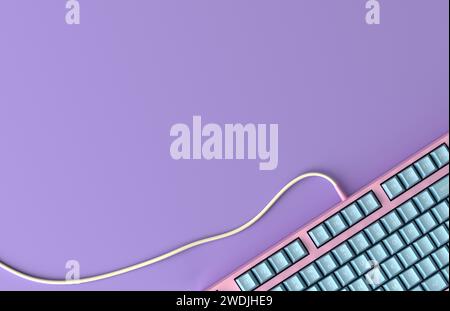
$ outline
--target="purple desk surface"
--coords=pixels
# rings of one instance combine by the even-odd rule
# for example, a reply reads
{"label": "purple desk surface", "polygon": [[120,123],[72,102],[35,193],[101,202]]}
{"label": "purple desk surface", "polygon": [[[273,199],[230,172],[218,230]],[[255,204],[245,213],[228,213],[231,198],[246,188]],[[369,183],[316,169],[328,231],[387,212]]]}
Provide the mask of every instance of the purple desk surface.
{"label": "purple desk surface", "polygon": [[[81,25],[69,26],[64,23],[65,1],[1,0],[0,8],[0,260],[30,273],[52,278],[64,278],[66,260],[80,261],[82,277],[97,274],[145,260],[195,239],[230,229],[252,218],[287,181],[303,171],[318,170],[334,175],[348,192],[352,193],[449,129],[449,81],[448,0],[406,0],[382,1],[380,26],[365,25],[365,1],[232,0],[138,1],[81,0]],[[247,231],[234,237],[197,248],[158,264],[116,278],[75,287],[56,287],[34,284],[0,271],[0,290],[199,290],[205,288],[337,202],[338,198],[329,185],[319,180],[308,180],[290,191],[262,221]],[[208,123],[279,123],[279,165],[275,171],[259,171],[255,161],[173,161],[169,153],[169,129],[176,122],[188,123],[197,113]]]}

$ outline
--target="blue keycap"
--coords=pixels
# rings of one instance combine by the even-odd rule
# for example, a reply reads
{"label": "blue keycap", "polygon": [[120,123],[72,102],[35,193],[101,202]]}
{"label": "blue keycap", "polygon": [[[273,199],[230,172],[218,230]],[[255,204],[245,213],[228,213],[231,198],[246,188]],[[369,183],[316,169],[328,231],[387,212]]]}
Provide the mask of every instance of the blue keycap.
{"label": "blue keycap", "polygon": [[433,159],[439,168],[441,168],[447,164],[449,163],[449,152],[446,146],[444,145],[442,145],[430,154]]}
{"label": "blue keycap", "polygon": [[357,273],[359,277],[371,269],[372,267],[371,263],[367,256],[365,254],[361,254],[361,255],[357,257],[350,262],[356,273]]}
{"label": "blue keycap", "polygon": [[329,253],[316,260],[316,264],[320,269],[324,276],[325,275],[326,275],[333,271],[337,268],[337,264],[333,257],[334,256],[330,253]]}
{"label": "blue keycap", "polygon": [[440,201],[445,199],[445,198],[449,196],[449,178],[448,174],[447,176],[437,182],[428,188],[434,197],[436,201]]}
{"label": "blue keycap", "polygon": [[289,278],[283,283],[287,291],[301,291],[305,289],[305,286],[301,279],[299,275],[295,274],[295,275]]}
{"label": "blue keycap", "polygon": [[253,268],[252,271],[254,275],[261,285],[263,283],[274,276],[275,274],[270,265],[267,261],[264,261]]}
{"label": "blue keycap", "polygon": [[395,176],[390,179],[384,183],[383,182],[382,186],[387,195],[391,200],[403,193],[405,190],[398,178]]}
{"label": "blue keycap", "polygon": [[386,259],[389,255],[388,254],[382,245],[382,243],[379,243],[367,251],[369,258],[379,263],[380,263]]}
{"label": "blue keycap", "polygon": [[400,278],[407,289],[409,289],[413,287],[418,284],[421,280],[421,279],[417,272],[414,268],[411,268],[407,270],[400,275]]}
{"label": "blue keycap", "polygon": [[419,213],[412,202],[413,201],[407,201],[407,202],[403,204],[396,209],[397,213],[398,213],[405,223],[408,222],[416,217]]}
{"label": "blue keycap", "polygon": [[424,212],[435,204],[435,202],[432,196],[428,190],[425,190],[421,192],[414,197],[413,200],[415,204],[419,209],[422,212]]}
{"label": "blue keycap", "polygon": [[403,223],[402,222],[399,217],[395,211],[393,211],[381,218],[381,222],[388,233],[392,233],[393,232],[402,226]]}
{"label": "blue keycap", "polygon": [[428,291],[442,291],[448,287],[448,283],[439,272],[436,274],[422,283],[423,288]]}
{"label": "blue keycap", "polygon": [[386,236],[386,233],[383,228],[380,222],[376,222],[365,229],[366,236],[369,238],[372,243],[373,244],[374,244],[382,239]]}
{"label": "blue keycap", "polygon": [[242,291],[250,291],[254,289],[259,285],[258,282],[251,272],[252,271],[249,271],[247,272],[236,279],[236,282]]}
{"label": "blue keycap", "polygon": [[420,175],[423,179],[429,176],[437,170],[436,166],[435,165],[431,159],[430,156],[427,155],[415,163],[414,165]]}
{"label": "blue keycap", "polygon": [[357,280],[348,286],[351,291],[368,291],[370,290],[365,281],[365,279],[361,278]]}
{"label": "blue keycap", "polygon": [[428,236],[424,236],[413,244],[416,250],[420,257],[422,257],[422,258],[434,251],[434,246],[432,242]]}
{"label": "blue keycap", "polygon": [[391,279],[403,270],[403,269],[400,263],[396,257],[392,257],[390,258],[381,264],[381,267],[386,275],[388,279]]}
{"label": "blue keycap", "polygon": [[368,241],[363,232],[361,232],[349,239],[348,243],[349,243],[357,255],[358,254],[359,254],[368,248],[370,245],[369,241]]}
{"label": "blue keycap", "polygon": [[375,193],[370,192],[359,199],[357,202],[361,209],[364,213],[367,216],[381,207],[381,205],[378,201],[374,194]]}
{"label": "blue keycap", "polygon": [[395,233],[383,240],[384,245],[390,254],[393,255],[395,254],[401,249],[405,246],[403,241],[400,236],[398,232]]}
{"label": "blue keycap", "polygon": [[398,257],[400,261],[405,268],[408,268],[419,260],[419,258],[414,249],[411,245],[403,250],[398,254]]}
{"label": "blue keycap", "polygon": [[441,269],[446,266],[449,265],[449,252],[447,247],[443,247],[439,249],[432,254],[432,257],[437,266]]}
{"label": "blue keycap", "polygon": [[279,284],[281,285],[278,285],[271,289],[271,291],[285,291],[284,287],[282,286],[284,285]]}
{"label": "blue keycap", "polygon": [[319,247],[326,243],[327,242],[332,238],[331,236],[326,229],[324,224],[322,224],[318,226],[310,231],[309,234],[311,238],[314,242],[317,247]]}
{"label": "blue keycap", "polygon": [[433,215],[435,216],[439,223],[443,223],[445,221],[449,218],[449,207],[448,202],[444,201],[440,203],[433,208],[432,209]]}
{"label": "blue keycap", "polygon": [[334,273],[336,277],[339,281],[342,286],[346,286],[356,278],[356,276],[353,271],[349,264],[346,265],[340,268]]}
{"label": "blue keycap", "polygon": [[306,290],[307,291],[320,291],[321,289],[317,286],[319,285],[315,285],[311,287]]}
{"label": "blue keycap", "polygon": [[386,291],[404,291],[404,289],[399,280],[398,279],[394,279],[386,283],[383,287]]}
{"label": "blue keycap", "polygon": [[296,240],[284,248],[285,253],[286,253],[291,261],[295,263],[305,257],[308,253],[304,246],[303,245],[299,240]]}
{"label": "blue keycap", "polygon": [[340,287],[336,279],[333,275],[330,275],[319,282],[319,285],[323,291],[335,291],[339,290]]}
{"label": "blue keycap", "polygon": [[304,268],[300,271],[300,274],[305,282],[307,286],[309,286],[319,280],[321,276],[317,268],[314,263]]}
{"label": "blue keycap", "polygon": [[335,248],[332,252],[335,258],[338,262],[341,265],[350,260],[354,256],[353,253],[347,243],[344,243],[339,246]]}
{"label": "blue keycap", "polygon": [[348,228],[347,227],[347,226],[342,218],[338,213],[327,220],[325,223],[329,231],[333,237],[336,236],[341,233]]}
{"label": "blue keycap", "polygon": [[407,244],[410,244],[415,240],[421,236],[421,234],[419,230],[415,224],[413,223],[411,223],[407,225],[399,230],[400,233],[403,238]]}
{"label": "blue keycap", "polygon": [[419,285],[410,290],[411,291],[423,291],[422,287]]}
{"label": "blue keycap", "polygon": [[424,279],[427,278],[433,274],[437,271],[437,268],[430,257],[428,257],[418,262],[415,266],[417,270]]}
{"label": "blue keycap", "polygon": [[442,225],[437,228],[433,230],[430,234],[430,236],[436,246],[439,247],[449,242],[449,234],[448,229],[444,226],[446,225]]}
{"label": "blue keycap", "polygon": [[447,266],[446,268],[441,270],[441,272],[445,279],[448,285],[449,279],[449,267]]}
{"label": "blue keycap", "polygon": [[276,274],[280,273],[282,271],[291,265],[291,263],[287,257],[282,250],[269,257],[268,260]]}
{"label": "blue keycap", "polygon": [[397,175],[400,180],[407,190],[408,189],[409,189],[418,183],[421,179],[417,172],[416,171],[413,166],[409,166],[409,167],[405,169]]}
{"label": "blue keycap", "polygon": [[380,285],[387,281],[386,277],[384,273],[378,266],[375,266],[365,274],[366,280],[368,283],[368,285],[374,289],[378,288],[377,291],[380,287],[378,286]]}
{"label": "blue keycap", "polygon": [[359,208],[356,203],[353,203],[342,210],[341,213],[344,218],[349,225],[351,226],[355,224],[365,217],[363,213]]}
{"label": "blue keycap", "polygon": [[432,214],[429,210],[428,212],[427,212],[416,219],[415,221],[420,230],[425,234],[427,233],[437,225],[437,223]]}

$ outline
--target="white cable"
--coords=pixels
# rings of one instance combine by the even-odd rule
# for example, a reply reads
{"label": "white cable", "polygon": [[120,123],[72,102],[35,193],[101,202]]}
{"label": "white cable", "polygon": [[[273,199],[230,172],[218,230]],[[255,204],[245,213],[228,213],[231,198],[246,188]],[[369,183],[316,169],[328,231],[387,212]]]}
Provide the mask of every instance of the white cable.
{"label": "white cable", "polygon": [[343,201],[347,198],[345,194],[336,182],[330,177],[324,174],[316,172],[309,172],[301,175],[295,178],[285,185],[270,201],[257,215],[247,222],[236,228],[226,232],[216,235],[197,240],[151,259],[126,267],[106,273],[80,279],[60,280],[55,280],[38,277],[22,272],[7,265],[0,261],[0,267],[8,272],[26,280],[33,282],[52,285],[70,285],[88,283],[113,277],[145,267],[169,258],[180,253],[197,246],[229,237],[237,234],[245,230],[253,225],[265,215],[270,210],[283,194],[296,184],[305,178],[314,177],[319,177],[324,179],[331,183],[342,201]]}

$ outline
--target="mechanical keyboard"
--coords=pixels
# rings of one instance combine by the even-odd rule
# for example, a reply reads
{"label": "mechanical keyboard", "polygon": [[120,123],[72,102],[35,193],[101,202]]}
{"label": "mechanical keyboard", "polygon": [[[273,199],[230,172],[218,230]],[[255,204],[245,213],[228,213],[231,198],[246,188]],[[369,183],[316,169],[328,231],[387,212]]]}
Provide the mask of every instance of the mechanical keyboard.
{"label": "mechanical keyboard", "polygon": [[448,290],[449,284],[449,135],[447,134],[416,154],[310,223],[284,239],[213,286],[208,290],[233,291],[405,291],[437,291]]}

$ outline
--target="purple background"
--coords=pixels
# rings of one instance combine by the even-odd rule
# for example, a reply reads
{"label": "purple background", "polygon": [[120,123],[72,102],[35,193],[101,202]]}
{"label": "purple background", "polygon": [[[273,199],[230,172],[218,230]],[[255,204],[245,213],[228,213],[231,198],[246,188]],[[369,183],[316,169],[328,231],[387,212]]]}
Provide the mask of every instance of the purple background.
{"label": "purple background", "polygon": [[[350,194],[449,130],[448,0],[410,0],[382,1],[381,26],[369,26],[364,23],[365,0],[329,1],[269,0],[151,0],[81,0],[81,25],[73,27],[64,24],[65,0],[0,0],[0,260],[28,272],[46,277],[64,278],[66,260],[75,259],[81,263],[82,277],[105,272],[144,260],[195,239],[233,228],[252,218],[287,181],[303,171],[318,170],[334,175]],[[288,234],[338,202],[338,198],[329,185],[319,180],[308,180],[291,192],[256,226],[237,236],[197,248],[158,264],[112,279],[76,287],[55,287],[33,284],[0,270],[0,289],[46,290],[53,289],[199,290],[207,287]],[[169,128],[176,122],[190,123],[194,114],[202,115],[204,122],[229,123],[280,123],[279,168],[273,171],[259,171],[256,161],[173,161],[169,154]]]}

